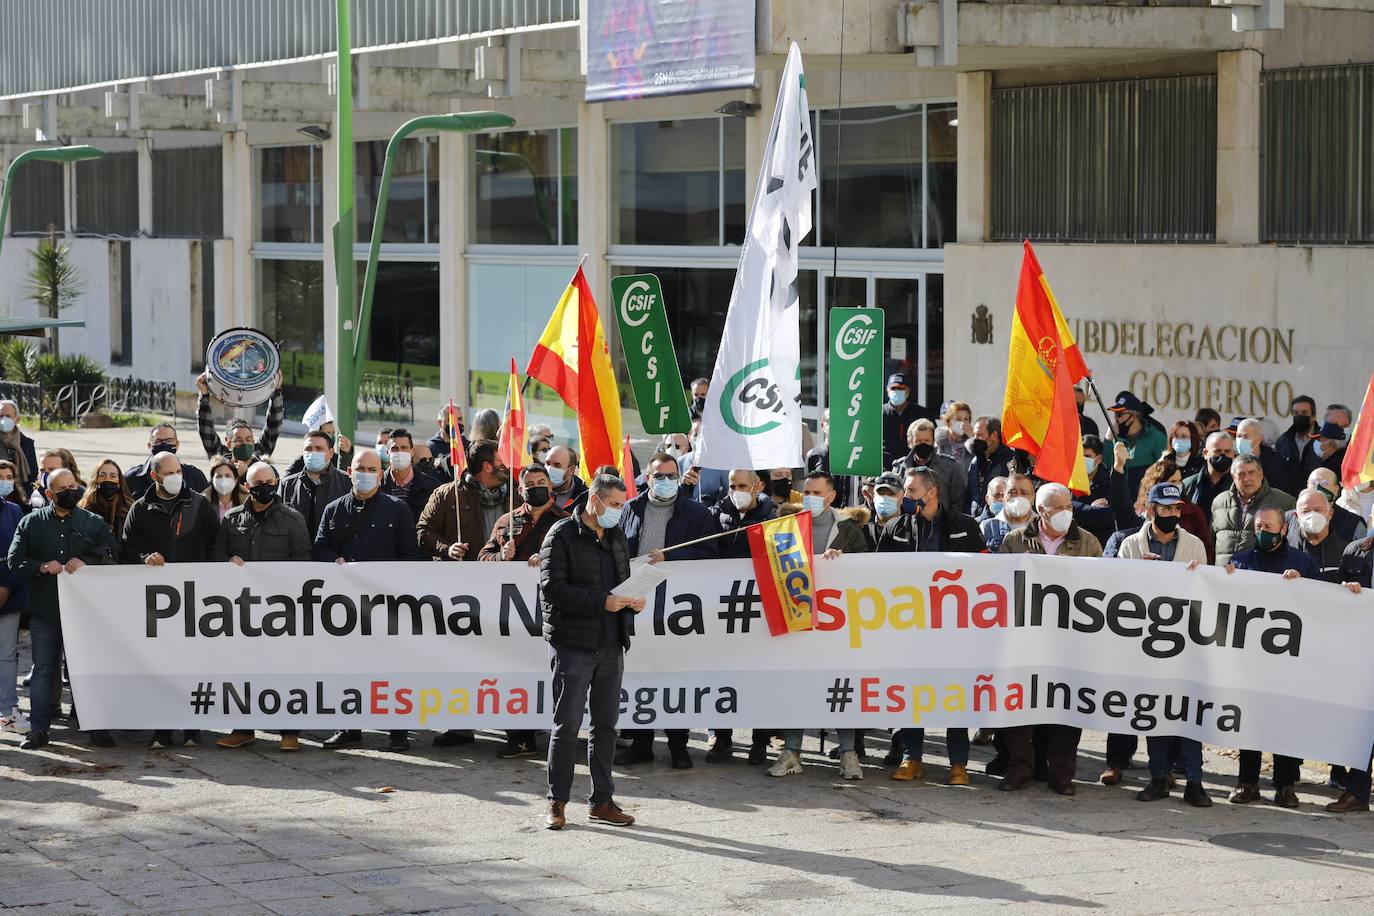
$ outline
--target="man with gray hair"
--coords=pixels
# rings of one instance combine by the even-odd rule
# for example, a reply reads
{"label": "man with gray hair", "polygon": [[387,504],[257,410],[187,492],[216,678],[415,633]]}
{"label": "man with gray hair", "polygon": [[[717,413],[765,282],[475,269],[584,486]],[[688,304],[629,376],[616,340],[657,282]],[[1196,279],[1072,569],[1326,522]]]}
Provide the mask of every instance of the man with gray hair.
{"label": "man with gray hair", "polygon": [[554,524],[540,550],[540,595],[544,636],[551,648],[554,727],[548,746],[548,811],[544,822],[549,830],[561,830],[565,825],[565,808],[569,799],[584,708],[591,714],[588,760],[592,781],[589,818],[620,827],[635,823],[615,802],[612,769],[619,712],[624,653],[630,646],[628,612],[643,611],[645,599],[616,596],[611,590],[630,576],[630,550],[619,524],[626,498],[625,482],[607,473],[594,478],[586,495],[576,502],[573,515]]}
{"label": "man with gray hair", "polygon": [[1292,485],[1288,465],[1276,451],[1266,443],[1263,423],[1258,418],[1246,418],[1239,421],[1236,430],[1236,450],[1238,455],[1252,455],[1258,459],[1266,480],[1272,488],[1290,493]]}
{"label": "man with gray hair", "polygon": [[1211,521],[1215,540],[1216,565],[1225,566],[1230,562],[1232,555],[1248,550],[1255,545],[1255,520],[1259,511],[1265,508],[1277,508],[1281,516],[1296,505],[1293,497],[1271,486],[1265,476],[1260,460],[1253,454],[1239,455],[1231,464],[1232,486],[1213,500]]}
{"label": "man with gray hair", "polygon": [[39,465],[37,460],[35,444],[19,427],[19,408],[14,400],[0,400],[0,460],[7,460],[14,464],[19,471],[17,478],[23,486],[26,492],[32,489],[37,479]]}

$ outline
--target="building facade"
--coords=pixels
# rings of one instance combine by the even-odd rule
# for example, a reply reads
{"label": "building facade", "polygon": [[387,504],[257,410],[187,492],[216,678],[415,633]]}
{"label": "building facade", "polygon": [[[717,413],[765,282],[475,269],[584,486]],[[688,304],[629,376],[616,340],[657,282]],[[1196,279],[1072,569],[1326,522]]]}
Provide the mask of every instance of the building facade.
{"label": "building facade", "polygon": [[[803,247],[801,285],[805,415],[814,420],[824,405],[826,309],[833,304],[886,310],[886,369],[910,373],[923,404],[958,396],[981,412],[999,412],[1021,239],[1031,239],[1102,389],[1130,388],[1172,417],[1209,405],[1227,414],[1287,415],[1292,394],[1355,400],[1368,378],[1374,308],[1374,3],[1352,0],[1274,0],[1213,6],[1203,0],[1121,4],[856,0],[840,3],[759,0],[756,9],[756,88],[604,103],[584,102],[583,54],[596,51],[574,0],[354,2],[356,260],[362,275],[386,138],[415,114],[494,109],[512,115],[517,127],[492,134],[415,136],[396,159],[370,333],[363,428],[409,418],[423,429],[450,396],[469,406],[500,406],[510,357],[522,364],[581,257],[611,332],[609,277],[647,271],[660,275],[684,381],[711,372],[788,41],[801,45],[819,150],[816,230]],[[291,418],[332,382],[338,304],[331,279],[337,157],[332,88],[333,2],[278,5],[264,0],[188,0],[114,19],[98,0],[51,0],[39,22],[5,23],[0,61],[0,167],[34,144],[88,142],[108,151],[103,159],[69,165],[27,164],[17,177],[0,265],[0,311],[35,314],[22,292],[28,253],[49,230],[64,236],[86,285],[76,311],[87,326],[60,331],[63,353],[85,353],[120,375],[169,380],[189,390],[212,334],[228,326],[255,325],[281,341]],[[566,432],[574,427],[560,405],[535,391],[528,406]],[[639,428],[625,384],[626,428]]]}

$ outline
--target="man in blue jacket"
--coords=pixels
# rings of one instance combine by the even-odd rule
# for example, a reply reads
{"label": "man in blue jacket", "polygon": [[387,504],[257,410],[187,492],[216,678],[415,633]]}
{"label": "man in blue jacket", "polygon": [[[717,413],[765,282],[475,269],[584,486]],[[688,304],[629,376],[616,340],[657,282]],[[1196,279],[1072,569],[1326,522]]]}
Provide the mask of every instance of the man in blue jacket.
{"label": "man in blue jacket", "polygon": [[[380,492],[382,467],[377,451],[358,448],[354,453],[351,469],[353,486],[350,492],[332,502],[325,508],[313,546],[314,559],[323,562],[422,560],[416,537],[414,519],[406,502]],[[361,730],[343,728],[322,743],[327,750],[358,746],[362,739]],[[392,730],[388,749],[399,752],[409,750],[408,730]]]}
{"label": "man in blue jacket", "polygon": [[[1255,513],[1254,528],[1256,546],[1233,555],[1225,568],[1229,575],[1238,569],[1281,574],[1285,580],[1303,578],[1322,581],[1321,573],[1315,561],[1304,552],[1290,548],[1287,542],[1287,527],[1284,511],[1276,506],[1264,506]],[[1297,808],[1300,803],[1293,787],[1299,780],[1301,759],[1274,753],[1272,781],[1275,789],[1274,803],[1280,807]],[[1229,797],[1230,803],[1245,804],[1260,800],[1258,784],[1263,752],[1256,750],[1240,750],[1238,786]]]}
{"label": "man in blue jacket", "polygon": [[[665,452],[659,452],[651,458],[646,474],[646,490],[626,503],[620,526],[627,539],[631,557],[651,556],[661,560],[663,549],[690,542],[716,533],[717,527],[710,511],[704,505],[681,492],[682,481],[677,458]],[[616,755],[615,764],[624,766],[653,761],[653,729],[623,730],[620,736],[633,738],[633,744]],[[667,729],[666,733],[672,766],[676,769],[692,768],[692,761],[687,749],[688,729]],[[718,556],[716,540],[675,550],[670,555],[673,560],[711,559]]]}

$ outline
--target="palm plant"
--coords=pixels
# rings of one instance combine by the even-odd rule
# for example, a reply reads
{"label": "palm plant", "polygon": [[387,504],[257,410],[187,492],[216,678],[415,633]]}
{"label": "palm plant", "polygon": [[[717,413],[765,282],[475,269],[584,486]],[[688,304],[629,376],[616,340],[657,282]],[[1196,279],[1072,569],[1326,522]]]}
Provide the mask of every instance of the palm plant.
{"label": "palm plant", "polygon": [[[32,264],[28,274],[28,298],[39,306],[44,316],[50,319],[59,319],[61,310],[71,305],[84,289],[76,267],[71,261],[69,247],[58,243],[55,230],[50,228],[49,234],[32,253]],[[59,355],[58,332],[56,328],[47,330],[48,352],[55,357]]]}

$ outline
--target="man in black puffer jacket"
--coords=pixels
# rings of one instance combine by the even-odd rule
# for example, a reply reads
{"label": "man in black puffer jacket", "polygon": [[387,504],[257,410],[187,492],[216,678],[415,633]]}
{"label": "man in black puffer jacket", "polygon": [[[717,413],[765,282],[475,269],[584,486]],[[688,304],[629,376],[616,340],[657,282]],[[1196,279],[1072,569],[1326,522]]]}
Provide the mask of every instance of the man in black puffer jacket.
{"label": "man in black puffer jacket", "polygon": [[584,708],[590,707],[591,729],[588,754],[593,790],[589,800],[589,818],[620,827],[635,822],[614,803],[613,763],[625,650],[629,649],[629,621],[625,611],[638,612],[644,608],[644,598],[630,599],[610,594],[612,589],[629,577],[629,547],[618,525],[627,494],[621,479],[607,474],[594,478],[587,493],[574,504],[572,517],[556,522],[540,550],[540,599],[545,640],[552,646],[551,687],[554,704],[554,727],[548,749],[549,808],[544,824],[555,831],[564,826]]}

